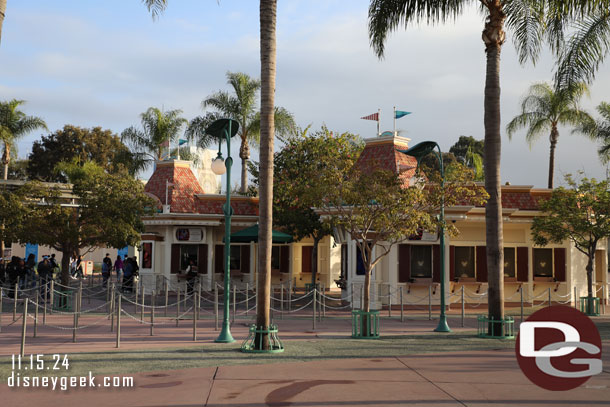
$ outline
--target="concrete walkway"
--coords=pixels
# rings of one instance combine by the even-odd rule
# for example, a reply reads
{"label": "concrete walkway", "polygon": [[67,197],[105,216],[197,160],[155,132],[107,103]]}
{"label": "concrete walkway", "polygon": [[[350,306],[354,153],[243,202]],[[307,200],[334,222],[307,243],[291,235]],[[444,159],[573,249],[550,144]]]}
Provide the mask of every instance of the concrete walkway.
{"label": "concrete walkway", "polygon": [[594,377],[579,388],[565,392],[550,392],[531,384],[519,369],[513,351],[503,350],[419,355],[405,357],[327,360],[314,362],[273,364],[250,366],[228,366],[140,373],[134,375],[135,388],[110,389],[98,388],[63,391],[44,389],[7,388],[6,382],[0,386],[0,398],[3,406],[19,407],[24,406],[66,407],[71,406],[179,407],[210,406],[260,407],[271,406],[317,407],[326,406],[356,407],[371,406],[537,406],[610,406],[610,360],[605,356],[605,372]]}

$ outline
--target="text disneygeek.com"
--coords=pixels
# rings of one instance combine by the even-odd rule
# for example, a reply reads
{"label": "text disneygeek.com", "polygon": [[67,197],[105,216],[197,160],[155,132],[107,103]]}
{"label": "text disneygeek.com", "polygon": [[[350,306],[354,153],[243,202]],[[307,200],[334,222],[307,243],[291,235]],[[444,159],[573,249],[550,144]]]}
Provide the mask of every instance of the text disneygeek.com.
{"label": "text disneygeek.com", "polygon": [[72,388],[130,388],[134,387],[134,382],[133,377],[123,376],[100,376],[98,379],[90,370],[87,375],[75,376],[39,376],[35,374],[29,374],[29,372],[46,372],[50,373],[54,371],[58,373],[61,371],[66,372],[69,368],[70,363],[67,355],[54,354],[50,357],[40,354],[35,355],[27,355],[23,357],[19,355],[12,355],[12,371],[7,382],[9,388],[44,388],[55,390],[65,391]]}

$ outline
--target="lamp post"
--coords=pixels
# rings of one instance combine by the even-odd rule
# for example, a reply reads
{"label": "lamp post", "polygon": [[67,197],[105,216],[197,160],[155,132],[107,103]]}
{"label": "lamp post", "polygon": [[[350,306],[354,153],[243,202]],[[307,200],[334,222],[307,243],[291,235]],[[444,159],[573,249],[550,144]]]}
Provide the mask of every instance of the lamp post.
{"label": "lamp post", "polygon": [[[433,141],[424,141],[406,150],[397,150],[400,152],[416,158],[419,167],[421,159],[433,151],[438,160],[440,165],[441,181],[441,190],[440,223],[440,293],[441,297],[440,304],[440,312],[439,323],[435,330],[437,332],[452,332],[447,323],[445,308],[445,294],[446,290],[445,283],[445,247],[444,208],[444,187],[445,179],[444,168],[442,158],[442,153],[439,145]],[[437,148],[438,152],[433,150]]]}
{"label": "lamp post", "polygon": [[[223,175],[226,171],[226,202],[223,207],[223,211],[225,216],[225,240],[224,263],[224,290],[223,313],[223,320],[221,332],[215,342],[228,343],[235,341],[230,332],[230,322],[229,318],[230,306],[229,302],[230,278],[230,247],[231,219],[233,212],[230,204],[231,192],[231,173],[232,159],[230,149],[230,139],[237,133],[239,126],[237,121],[230,119],[220,119],[213,122],[205,131],[205,133],[219,140],[219,151],[217,156],[213,161],[211,167],[212,171],[217,175]],[[221,150],[222,140],[226,141],[227,147],[227,158],[223,161]]]}

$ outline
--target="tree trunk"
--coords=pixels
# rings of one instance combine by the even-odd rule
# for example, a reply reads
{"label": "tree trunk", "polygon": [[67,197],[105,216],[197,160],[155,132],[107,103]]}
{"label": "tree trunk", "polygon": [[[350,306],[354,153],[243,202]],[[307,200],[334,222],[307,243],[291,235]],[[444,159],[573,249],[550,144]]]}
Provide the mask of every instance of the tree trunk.
{"label": "tree trunk", "polygon": [[586,268],[587,276],[587,287],[588,293],[586,303],[586,311],[588,315],[593,315],[595,310],[594,307],[593,297],[594,297],[593,283],[594,271],[594,263],[596,248],[595,244],[588,252],[588,260]]}
{"label": "tree trunk", "polygon": [[3,22],[5,17],[6,7],[7,0],[0,0],[0,44],[1,42],[2,32]]}
{"label": "tree trunk", "polygon": [[248,184],[248,172],[247,163],[250,156],[250,152],[248,143],[247,139],[242,139],[240,147],[240,151],[239,155],[241,159],[242,166],[241,171],[241,193],[244,194],[247,192]]}
{"label": "tree trunk", "polygon": [[[501,151],[501,141],[500,128],[501,124],[500,101],[500,57],[502,45],[505,39],[505,34],[503,28],[505,17],[500,0],[490,0],[488,6],[489,14],[482,37],[485,44],[487,61],[484,106],[485,146],[485,188],[489,195],[486,207],[486,236],[488,280],[489,291],[488,300],[489,319],[500,320],[504,318],[503,249],[503,234],[500,165]],[[491,324],[489,334],[494,335],[502,335],[502,324]]]}
{"label": "tree trunk", "polygon": [[555,151],[558,139],[559,134],[558,132],[557,125],[553,124],[550,136],[550,156],[549,163],[548,186],[549,190],[554,188],[554,171],[555,155]]}
{"label": "tree trunk", "polygon": [[365,273],[365,278],[363,292],[363,302],[361,305],[361,309],[366,312],[370,312],[370,275],[372,270],[368,269],[368,266],[367,269]]}
{"label": "tree trunk", "polygon": [[[266,329],[270,324],[270,292],[271,270],[272,234],[273,180],[274,117],[274,99],[276,68],[276,24],[277,0],[260,0],[260,46],[261,68],[261,116],[260,149],[259,224],[259,234],[257,286],[258,295],[256,324],[258,328]],[[255,341],[257,347],[259,342],[264,350],[269,348],[269,339],[267,335],[262,341]]]}
{"label": "tree trunk", "polygon": [[321,239],[319,238],[314,237],[314,243],[312,252],[311,256],[312,272],[312,277],[311,284],[312,282],[312,287],[315,287],[318,268],[318,251],[319,243]]}
{"label": "tree trunk", "polygon": [[66,286],[69,285],[70,279],[70,257],[72,254],[72,250],[64,246],[64,249],[62,250],[61,271],[61,284]]}
{"label": "tree trunk", "polygon": [[[10,146],[5,140],[4,145],[4,149],[2,157],[3,171],[4,169],[3,176],[3,180],[8,180],[8,167],[10,160]],[[6,0],[0,0],[0,35],[1,33],[2,23],[4,16],[4,12],[6,5]],[[5,243],[3,239],[0,239],[0,257],[4,257]],[[1,224],[0,228],[4,229],[4,224]]]}

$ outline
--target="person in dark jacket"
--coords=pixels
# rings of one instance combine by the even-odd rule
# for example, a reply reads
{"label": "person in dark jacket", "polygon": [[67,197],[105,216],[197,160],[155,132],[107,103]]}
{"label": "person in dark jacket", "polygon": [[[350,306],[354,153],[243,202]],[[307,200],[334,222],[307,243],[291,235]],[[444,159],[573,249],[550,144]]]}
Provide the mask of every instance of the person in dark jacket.
{"label": "person in dark jacket", "polygon": [[195,282],[197,278],[198,274],[198,269],[193,259],[189,259],[189,264],[185,270],[186,274],[187,295],[191,295],[193,293]]}
{"label": "person in dark jacket", "polygon": [[[49,291],[50,287],[49,285],[52,278],[53,270],[52,264],[47,256],[43,256],[43,260],[38,264],[38,273],[40,281],[40,293],[42,298],[47,301],[50,295]],[[45,288],[46,290],[47,298],[45,298]]]}
{"label": "person in dark jacket", "polygon": [[5,258],[0,257],[0,287],[4,287],[6,281],[6,277],[5,273],[6,269],[6,265],[4,259]]}
{"label": "person in dark jacket", "polygon": [[127,258],[124,264],[123,277],[123,281],[122,288],[124,293],[129,292],[133,292],[133,281],[135,270],[133,262],[131,258]]}
{"label": "person in dark jacket", "polygon": [[83,264],[82,255],[79,255],[77,260],[76,263],[75,276],[82,279],[84,277],[83,268]]}
{"label": "person in dark jacket", "polygon": [[107,285],[108,280],[110,277],[112,269],[112,261],[110,257],[109,253],[107,253],[102,262],[102,267],[101,271],[103,280],[103,287],[105,288]]}
{"label": "person in dark jacket", "polygon": [[20,267],[20,258],[16,256],[12,256],[11,261],[7,264],[6,268],[6,272],[8,280],[9,286],[8,294],[12,297],[14,292],[15,285],[17,285],[19,280],[21,268]]}
{"label": "person in dark jacket", "polygon": [[36,259],[34,254],[30,253],[25,263],[25,274],[20,283],[20,288],[29,288],[36,279],[35,276]]}

